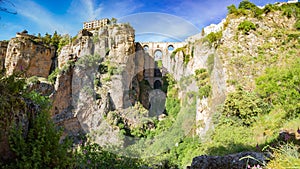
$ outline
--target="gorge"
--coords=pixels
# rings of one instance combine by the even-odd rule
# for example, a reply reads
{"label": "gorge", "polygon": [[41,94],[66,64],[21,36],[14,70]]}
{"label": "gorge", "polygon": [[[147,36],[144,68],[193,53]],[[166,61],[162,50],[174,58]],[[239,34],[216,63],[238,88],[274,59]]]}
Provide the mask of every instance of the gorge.
{"label": "gorge", "polygon": [[[135,42],[135,29],[126,23],[117,23],[111,19],[105,19],[86,22],[75,37],[61,36],[58,41],[53,40],[48,42],[42,37],[31,35],[26,31],[18,33],[15,38],[0,42],[0,52],[1,90],[1,127],[0,144],[1,164],[7,164],[17,156],[14,148],[10,149],[11,138],[9,129],[15,125],[21,130],[22,136],[26,139],[35,117],[42,108],[22,95],[25,91],[10,95],[4,89],[9,81],[4,78],[14,76],[26,80],[26,91],[36,93],[50,99],[51,106],[47,111],[56,125],[63,129],[59,142],[70,139],[81,154],[85,154],[81,145],[95,143],[106,151],[119,155],[111,161],[124,157],[143,160],[138,168],[217,168],[224,166],[228,168],[243,168],[260,164],[268,169],[267,161],[276,166],[277,162],[269,159],[270,153],[261,150],[268,145],[280,145],[287,142],[293,144],[298,148],[300,139],[299,122],[300,81],[299,77],[300,35],[299,31],[300,11],[299,3],[286,3],[270,4],[261,9],[248,1],[242,1],[238,8],[232,6],[228,7],[228,15],[221,23],[204,28],[201,33],[188,38],[183,42]],[[73,166],[75,168],[98,168],[95,163],[100,163],[95,154],[95,161],[91,158]],[[10,122],[6,122],[5,113],[7,109],[12,111]],[[7,98],[17,99],[20,105],[13,107]],[[284,130],[293,141],[278,136]],[[299,166],[299,160],[292,165]],[[91,149],[89,153],[99,152]],[[107,165],[113,167],[112,161]],[[126,168],[122,165],[115,168]],[[135,165],[127,168],[137,168]]]}

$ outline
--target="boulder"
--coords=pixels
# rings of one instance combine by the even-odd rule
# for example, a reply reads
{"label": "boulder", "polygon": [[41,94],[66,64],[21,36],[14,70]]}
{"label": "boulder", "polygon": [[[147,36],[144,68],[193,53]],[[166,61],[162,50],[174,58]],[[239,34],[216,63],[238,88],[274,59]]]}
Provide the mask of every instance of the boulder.
{"label": "boulder", "polygon": [[268,159],[268,154],[257,152],[242,152],[240,153],[232,154],[224,156],[211,156],[203,155],[193,158],[193,160],[191,166],[186,168],[193,169],[222,169],[220,168],[227,169],[238,169],[247,168],[248,165],[252,166],[265,164]]}

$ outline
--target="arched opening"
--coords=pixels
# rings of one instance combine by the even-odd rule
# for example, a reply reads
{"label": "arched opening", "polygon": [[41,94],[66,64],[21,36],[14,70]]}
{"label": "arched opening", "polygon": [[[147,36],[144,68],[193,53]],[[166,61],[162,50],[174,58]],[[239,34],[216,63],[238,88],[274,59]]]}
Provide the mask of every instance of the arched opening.
{"label": "arched opening", "polygon": [[156,80],[154,83],[154,89],[161,89],[162,85],[161,81],[160,80]]}
{"label": "arched opening", "polygon": [[174,46],[173,45],[169,45],[168,47],[168,51],[171,52],[174,50]]}
{"label": "arched opening", "polygon": [[154,60],[161,60],[162,58],[162,51],[160,50],[156,50],[154,53]]}
{"label": "arched opening", "polygon": [[149,46],[148,45],[144,45],[143,47],[145,52],[148,52],[149,48]]}
{"label": "arched opening", "polygon": [[154,77],[162,77],[162,73],[161,73],[160,69],[154,69]]}

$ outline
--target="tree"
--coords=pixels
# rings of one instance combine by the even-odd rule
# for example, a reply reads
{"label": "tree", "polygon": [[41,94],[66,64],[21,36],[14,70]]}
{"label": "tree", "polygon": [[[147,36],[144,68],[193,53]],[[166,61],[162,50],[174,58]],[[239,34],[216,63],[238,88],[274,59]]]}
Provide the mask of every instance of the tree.
{"label": "tree", "polygon": [[111,17],[111,22],[112,24],[116,24],[117,23],[117,19],[113,17],[112,19]]}
{"label": "tree", "polygon": [[231,4],[233,5],[231,5],[227,7],[228,11],[228,14],[233,14],[237,13],[237,7],[236,9],[235,5]]}
{"label": "tree", "polygon": [[43,38],[43,42],[46,44],[50,44],[51,42],[51,37],[53,37],[49,34],[47,32]]}
{"label": "tree", "polygon": [[[50,101],[48,97],[42,96],[35,92],[29,92],[24,88],[26,84],[25,80],[15,75],[4,77],[0,75],[0,141],[1,139],[0,147],[3,148],[3,141],[8,143],[8,151],[1,151],[0,164],[1,168],[60,168],[68,168],[67,166],[71,161],[72,154],[68,151],[67,151],[70,145],[67,141],[60,143],[60,141],[62,130],[58,129],[50,117]],[[2,158],[6,155],[6,159]]]}
{"label": "tree", "polygon": [[57,31],[55,31],[51,39],[51,45],[55,46],[57,49],[61,38],[61,35],[58,34]]}
{"label": "tree", "polygon": [[241,9],[243,9],[252,10],[257,8],[257,6],[249,1],[248,0],[244,0],[239,4],[238,8]]}

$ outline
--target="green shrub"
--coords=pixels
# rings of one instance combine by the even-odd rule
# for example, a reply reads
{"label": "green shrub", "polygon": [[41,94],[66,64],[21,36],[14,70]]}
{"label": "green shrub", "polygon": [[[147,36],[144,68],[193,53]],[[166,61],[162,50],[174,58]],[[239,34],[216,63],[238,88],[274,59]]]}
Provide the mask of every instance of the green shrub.
{"label": "green shrub", "polygon": [[164,66],[162,64],[162,60],[158,60],[157,62],[157,66],[158,68],[162,68]]}
{"label": "green shrub", "polygon": [[183,60],[185,67],[187,65],[190,60],[190,55],[188,54],[186,56],[185,54]]}
{"label": "green shrub", "polygon": [[290,116],[298,116],[300,109],[300,87],[299,89],[300,83],[300,69],[299,65],[300,63],[300,59],[296,59],[293,64],[288,67],[276,67],[270,68],[266,70],[265,74],[256,79],[256,90],[258,94],[266,100],[269,104],[274,105],[282,106],[288,112]]}
{"label": "green shrub", "polygon": [[176,117],[180,110],[180,100],[176,98],[168,97],[167,97],[165,105],[166,105],[166,110],[169,116]]}
{"label": "green shrub", "polygon": [[97,34],[96,33],[93,37],[93,43],[98,43],[100,40]]}
{"label": "green shrub", "polygon": [[186,55],[185,53],[187,46],[182,46],[184,47],[177,48],[172,52],[170,57],[172,58],[176,57],[175,56],[178,52],[182,52],[184,59]]}
{"label": "green shrub", "polygon": [[[50,103],[48,98],[42,96],[35,92],[27,93],[24,89],[25,82],[24,79],[15,78],[15,76],[11,76],[6,78],[0,78],[0,83],[1,89],[0,96],[0,118],[0,125],[1,134],[3,129],[6,130],[9,125],[9,130],[7,131],[9,140],[9,147],[14,155],[12,159],[4,164],[3,168],[40,168],[44,167],[49,168],[66,168],[69,163],[70,165],[71,157],[67,150],[68,146],[67,142],[60,144],[61,131],[57,129],[50,117],[50,113],[48,112]],[[15,115],[20,117],[20,114],[14,114],[17,113],[22,113],[22,117],[26,117],[29,124],[25,132],[23,121],[19,119],[21,121],[15,121]],[[34,109],[32,104],[27,103],[34,102],[36,109]]]}
{"label": "green shrub", "polygon": [[197,81],[198,88],[199,87],[201,87],[207,84],[208,84],[209,80],[209,75],[206,69],[199,69],[195,71],[195,78]]}
{"label": "green shrub", "polygon": [[33,119],[31,126],[28,131],[28,134],[26,138],[24,138],[22,128],[18,127],[22,124],[18,124],[11,132],[10,139],[10,146],[12,150],[16,155],[15,162],[9,165],[18,168],[40,168],[44,167],[55,168],[64,168],[68,166],[71,160],[70,155],[67,150],[68,146],[66,142],[62,144],[59,143],[61,132],[57,130],[55,124],[51,120],[49,113],[46,111],[42,111]]}
{"label": "green shrub", "polygon": [[287,168],[300,168],[300,160],[299,145],[296,145],[288,143],[287,144],[281,145],[277,148],[272,148],[272,151],[273,159],[268,163],[267,168],[276,168],[280,169]]}
{"label": "green shrub", "polygon": [[238,9],[234,6],[236,5],[231,5],[227,7],[228,11],[228,14],[234,14],[238,16],[241,15],[245,15],[253,13],[254,15],[254,17],[262,17],[260,16],[264,13],[270,12],[273,7],[267,6],[266,9],[261,9],[259,8],[254,4],[247,0],[244,0],[239,4]]}
{"label": "green shrub", "polygon": [[74,163],[71,167],[70,165],[69,168],[93,168],[102,169],[113,168],[132,169],[136,169],[141,168],[144,166],[143,162],[139,159],[135,158],[131,158],[118,155],[115,154],[109,151],[103,149],[102,147],[95,143],[92,143],[88,141],[84,144],[80,145],[80,147],[76,149],[75,154],[75,158]]}
{"label": "green shrub", "polygon": [[58,44],[57,51],[58,52],[60,52],[63,46],[64,46],[70,43],[71,39],[72,38],[68,35],[65,35],[61,37]]}
{"label": "green shrub", "polygon": [[255,120],[255,119],[259,114],[266,113],[269,111],[268,106],[262,99],[258,97],[255,93],[251,92],[244,91],[242,88],[238,88],[236,92],[230,93],[227,97],[224,103],[224,105],[222,109],[222,113],[225,117],[232,118],[235,120],[240,120],[244,125],[248,126],[252,124]]}
{"label": "green shrub", "polygon": [[209,75],[206,69],[199,69],[195,70],[195,79],[197,80],[197,84],[199,88],[198,94],[200,98],[206,97],[206,98],[210,96],[211,94],[211,86],[209,82]]}
{"label": "green shrub", "polygon": [[59,68],[56,68],[48,77],[48,81],[53,84],[54,84],[55,81],[60,72]]}
{"label": "green shrub", "polygon": [[229,14],[237,14],[237,10],[236,6],[232,4],[233,5],[231,5],[227,7],[228,13]]}
{"label": "green shrub", "polygon": [[214,61],[215,55],[214,54],[210,54],[207,59],[207,62],[208,72],[210,75],[212,71],[214,66]]}
{"label": "green shrub", "polygon": [[211,46],[212,44],[219,41],[222,37],[222,31],[218,31],[220,32],[215,32],[217,33],[213,32],[209,33],[204,39],[204,41],[208,42]]}
{"label": "green shrub", "polygon": [[192,46],[191,56],[193,59],[194,56],[194,52],[195,48],[196,47]]}
{"label": "green shrub", "polygon": [[3,77],[0,73],[0,89],[1,87],[0,94],[0,137],[2,137],[2,133],[6,133],[9,128],[13,122],[14,117],[16,112],[20,111],[21,112],[26,109],[26,105],[23,99],[20,97],[22,92],[24,91],[25,81],[24,79],[19,79],[14,75],[6,77]]}
{"label": "green shrub", "polygon": [[246,21],[248,20],[241,22],[238,26],[238,30],[242,30],[244,34],[248,34],[250,30],[256,30],[256,28],[255,24],[250,21]]}
{"label": "green shrub", "polygon": [[295,24],[295,28],[298,30],[300,30],[300,19],[298,19]]}
{"label": "green shrub", "polygon": [[267,14],[268,13],[276,10],[276,9],[275,5],[269,4],[268,4],[263,8],[263,12]]}
{"label": "green shrub", "polygon": [[199,97],[201,98],[205,97],[206,98],[210,96],[211,94],[211,85],[206,85],[202,87],[200,87],[199,92]]}
{"label": "green shrub", "polygon": [[245,9],[249,10],[257,8],[257,6],[249,1],[250,0],[244,0],[241,2],[240,3],[238,7],[238,9]]}
{"label": "green shrub", "polygon": [[197,77],[203,73],[207,72],[207,70],[203,68],[201,69],[199,69],[195,70],[195,73],[196,77]]}

